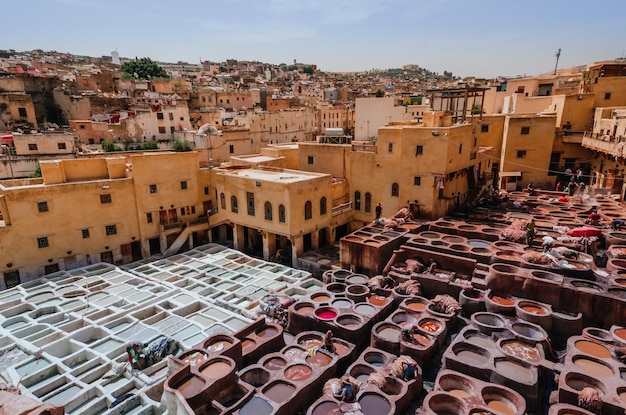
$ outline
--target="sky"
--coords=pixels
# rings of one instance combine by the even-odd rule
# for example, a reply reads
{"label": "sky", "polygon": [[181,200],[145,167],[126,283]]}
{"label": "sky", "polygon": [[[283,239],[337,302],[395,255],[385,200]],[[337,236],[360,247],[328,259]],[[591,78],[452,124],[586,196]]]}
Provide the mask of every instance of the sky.
{"label": "sky", "polygon": [[202,60],[217,62],[232,59],[264,62],[274,64],[297,62],[316,65],[323,71],[341,72],[393,68],[412,63],[438,73],[449,71],[455,75],[484,77],[530,75],[554,71],[556,63],[556,51],[562,49],[557,67],[564,68],[626,56],[626,0],[611,0],[600,3],[575,0],[429,0],[150,0],[3,0],[0,48],[21,51],[39,49],[93,56],[109,55],[116,49],[122,57],[149,57],[157,61],[198,63]]}

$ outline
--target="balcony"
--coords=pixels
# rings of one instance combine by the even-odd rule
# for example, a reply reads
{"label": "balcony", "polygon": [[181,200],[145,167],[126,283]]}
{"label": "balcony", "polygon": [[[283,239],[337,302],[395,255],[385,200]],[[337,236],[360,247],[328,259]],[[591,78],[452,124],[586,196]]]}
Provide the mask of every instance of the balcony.
{"label": "balcony", "polygon": [[352,210],[352,201],[336,206],[332,208],[332,216],[334,217],[346,212],[348,212]]}
{"label": "balcony", "polygon": [[617,157],[623,157],[624,151],[624,147],[626,144],[626,139],[620,136],[618,137],[605,134],[602,135],[588,131],[584,133],[582,144],[583,147],[587,148]]}
{"label": "balcony", "polygon": [[377,153],[377,146],[376,142],[363,142],[357,143],[353,142],[352,145],[352,151],[357,152],[364,152]]}

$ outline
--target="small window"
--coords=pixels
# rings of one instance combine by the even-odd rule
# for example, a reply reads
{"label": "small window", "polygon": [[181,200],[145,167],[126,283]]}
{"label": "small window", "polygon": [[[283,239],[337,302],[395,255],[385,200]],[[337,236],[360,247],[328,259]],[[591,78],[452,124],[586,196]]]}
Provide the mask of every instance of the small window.
{"label": "small window", "polygon": [[327,201],[326,197],[322,197],[320,200],[320,215],[324,215],[327,214]]}
{"label": "small window", "polygon": [[314,164],[314,157],[312,156],[307,156],[307,164],[312,165]]}
{"label": "small window", "polygon": [[88,143],[91,145],[94,145],[95,144],[95,140],[93,138],[89,138],[91,139],[88,139]]}
{"label": "small window", "polygon": [[66,148],[66,143],[57,143],[57,146],[59,150],[65,150]]}
{"label": "small window", "polygon": [[112,203],[112,199],[110,194],[101,194],[100,197],[101,204],[103,204]]}
{"label": "small window", "polygon": [[156,184],[152,184],[148,187],[150,188],[150,193],[157,193],[157,186]]}
{"label": "small window", "polygon": [[354,195],[354,204],[355,210],[360,211],[361,209],[361,193],[358,191],[356,191]]}
{"label": "small window", "polygon": [[180,184],[181,190],[187,190],[188,186],[187,188],[187,181],[181,181]]}
{"label": "small window", "polygon": [[389,143],[388,146],[388,151],[390,154],[393,150],[393,143]]}
{"label": "small window", "polygon": [[38,249],[39,248],[44,248],[49,246],[49,244],[47,236],[45,237],[41,237],[37,238]]}
{"label": "small window", "polygon": [[169,120],[173,121],[174,120],[174,116],[173,113],[170,112],[168,115],[169,115]]}
{"label": "small window", "polygon": [[180,207],[180,212],[181,216],[184,216],[186,213],[185,209],[183,206],[181,209]]}
{"label": "small window", "polygon": [[27,112],[26,108],[22,107],[19,107],[18,109],[19,117],[22,118],[27,118]]}
{"label": "small window", "polygon": [[105,232],[107,236],[118,234],[117,233],[116,225],[106,225],[105,228]]}
{"label": "small window", "polygon": [[184,116],[181,116],[180,119],[180,121],[184,121]]}
{"label": "small window", "polygon": [[147,213],[146,215],[147,223],[153,223],[153,218],[152,213]]}
{"label": "small window", "polygon": [[279,208],[279,222],[284,223],[286,222],[286,213],[284,205],[280,205]]}
{"label": "small window", "polygon": [[226,209],[225,193],[221,193],[220,196],[220,203],[221,209]]}
{"label": "small window", "polygon": [[192,206],[191,209],[191,213],[194,214],[196,213],[196,210],[195,206]]}
{"label": "small window", "polygon": [[236,197],[234,196],[232,196],[231,199],[231,211],[234,213],[238,213],[238,202]]}
{"label": "small window", "polygon": [[229,153],[232,154],[234,153],[234,145],[229,145]]}
{"label": "small window", "polygon": [[482,133],[486,133],[489,132],[489,126],[488,124],[485,124],[481,125],[481,131]]}
{"label": "small window", "polygon": [[81,231],[83,240],[84,239],[86,239],[90,238],[90,233],[89,229],[82,229]]}
{"label": "small window", "polygon": [[44,202],[38,202],[38,211],[41,212],[48,212],[49,210],[48,206],[47,201],[42,201]]}
{"label": "small window", "polygon": [[423,146],[421,145],[417,145],[416,148],[415,156],[416,154],[416,156],[424,154],[423,153]]}
{"label": "small window", "polygon": [[609,92],[605,93],[604,98],[606,100],[610,100],[611,96],[611,94],[612,93]]}
{"label": "small window", "polygon": [[164,118],[164,116],[162,112],[157,112],[157,119],[159,120],[163,120]]}
{"label": "small window", "polygon": [[529,134],[530,131],[530,127],[526,127],[528,126],[524,127],[521,127],[521,133],[522,135],[526,135]]}
{"label": "small window", "polygon": [[419,186],[421,185],[421,177],[419,176],[415,176],[414,179],[414,185]]}
{"label": "small window", "polygon": [[518,150],[517,153],[517,158],[526,158],[526,152],[527,154],[526,150]]}
{"label": "small window", "polygon": [[28,149],[34,151],[38,150],[37,144],[28,144]]}
{"label": "small window", "polygon": [[165,134],[166,132],[166,128],[163,126],[159,127],[158,126],[158,130],[160,134]]}
{"label": "small window", "polygon": [[394,197],[399,197],[399,186],[397,183],[393,183],[392,185],[391,196]]}
{"label": "small window", "polygon": [[170,133],[173,134],[175,133],[175,126],[171,126],[170,129]]}
{"label": "small window", "polygon": [[265,219],[271,221],[272,219],[273,214],[272,211],[272,206],[270,202],[265,202],[264,207]]}
{"label": "small window", "polygon": [[459,154],[462,154],[462,148],[463,144],[460,144],[459,147]]}
{"label": "small window", "polygon": [[84,125],[80,125],[80,129],[84,129],[87,127]]}
{"label": "small window", "polygon": [[254,197],[254,193],[248,192],[246,193],[247,207],[247,211],[248,215],[253,216],[255,216],[255,208]]}
{"label": "small window", "polygon": [[206,186],[204,188],[204,195],[209,195],[209,188],[210,187]]}
{"label": "small window", "polygon": [[367,192],[365,193],[364,208],[364,212],[369,213],[371,212],[371,208],[372,198],[371,193]]}
{"label": "small window", "polygon": [[306,201],[304,208],[304,216],[305,220],[308,220],[312,218],[312,202],[310,201]]}

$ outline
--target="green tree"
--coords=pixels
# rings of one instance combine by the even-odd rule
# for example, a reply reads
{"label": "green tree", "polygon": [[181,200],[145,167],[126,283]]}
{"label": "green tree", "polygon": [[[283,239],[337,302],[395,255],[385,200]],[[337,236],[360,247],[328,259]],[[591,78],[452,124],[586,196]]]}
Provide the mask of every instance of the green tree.
{"label": "green tree", "polygon": [[385,96],[385,92],[383,90],[379,89],[378,89],[375,94],[375,97],[383,97]]}
{"label": "green tree", "polygon": [[307,74],[311,74],[311,76],[314,72],[313,67],[309,65],[303,67],[303,72]]}
{"label": "green tree", "polygon": [[126,77],[141,79],[150,79],[157,77],[168,78],[166,71],[155,62],[147,57],[137,59],[125,62],[121,65],[120,70],[125,78]]}
{"label": "green tree", "polygon": [[102,149],[106,152],[113,152],[122,151],[125,149],[109,141],[103,141],[101,145]]}
{"label": "green tree", "polygon": [[33,178],[40,178],[42,177],[41,168],[40,164],[38,162],[35,169],[35,171],[28,177]]}
{"label": "green tree", "polygon": [[178,152],[185,152],[192,151],[193,149],[190,143],[186,141],[178,140],[180,139],[176,139],[170,143],[171,148],[175,151]]}
{"label": "green tree", "polygon": [[158,144],[155,142],[143,142],[140,147],[143,150],[149,150],[158,149]]}

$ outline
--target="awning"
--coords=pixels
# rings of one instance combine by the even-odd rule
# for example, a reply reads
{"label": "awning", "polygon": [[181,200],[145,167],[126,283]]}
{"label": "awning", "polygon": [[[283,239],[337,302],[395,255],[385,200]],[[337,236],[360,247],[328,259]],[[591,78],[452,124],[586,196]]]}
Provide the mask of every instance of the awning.
{"label": "awning", "polygon": [[520,177],[522,176],[522,172],[518,171],[516,172],[502,172],[498,173],[500,177]]}

